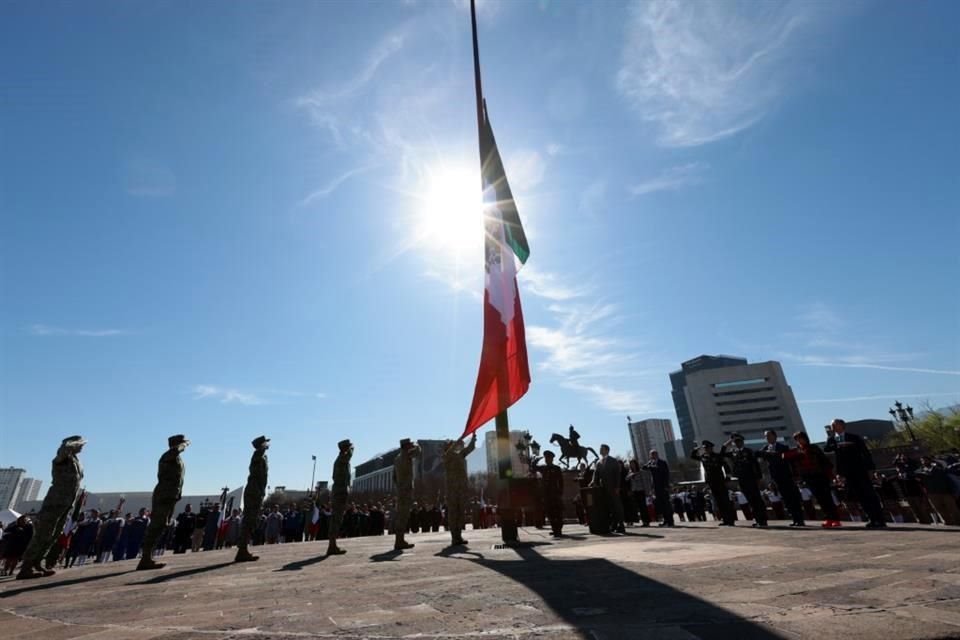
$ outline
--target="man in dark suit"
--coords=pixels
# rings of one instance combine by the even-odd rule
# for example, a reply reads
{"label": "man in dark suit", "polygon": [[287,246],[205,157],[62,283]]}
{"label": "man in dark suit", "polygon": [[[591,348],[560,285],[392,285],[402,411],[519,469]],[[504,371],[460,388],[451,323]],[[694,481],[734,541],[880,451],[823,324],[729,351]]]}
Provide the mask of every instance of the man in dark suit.
{"label": "man in dark suit", "polygon": [[622,464],[618,459],[609,456],[610,449],[608,445],[602,444],[600,448],[600,457],[597,463],[592,484],[603,489],[607,505],[606,507],[611,516],[611,530],[620,534],[625,534],[624,514],[621,496]]}
{"label": "man in dark suit", "polygon": [[823,451],[835,453],[837,473],[845,478],[847,490],[857,498],[869,520],[866,527],[873,529],[886,527],[882,506],[874,488],[870,476],[875,467],[872,457],[863,439],[857,435],[846,431],[846,422],[841,419],[835,419],[831,424],[832,435],[828,439]]}
{"label": "man in dark suit", "polygon": [[771,429],[765,431],[766,445],[760,449],[759,454],[767,463],[770,475],[782,497],[793,520],[790,526],[795,527],[801,527],[805,526],[802,500],[798,489],[794,481],[792,468],[789,461],[784,459],[783,454],[791,449],[787,445],[778,441],[778,437],[775,431]]}
{"label": "man in dark suit", "polygon": [[669,491],[670,485],[670,472],[667,463],[659,458],[657,450],[650,450],[649,459],[643,466],[651,473],[651,478],[654,486],[655,500],[655,508],[658,515],[663,517],[663,521],[658,526],[674,527],[673,513]]}

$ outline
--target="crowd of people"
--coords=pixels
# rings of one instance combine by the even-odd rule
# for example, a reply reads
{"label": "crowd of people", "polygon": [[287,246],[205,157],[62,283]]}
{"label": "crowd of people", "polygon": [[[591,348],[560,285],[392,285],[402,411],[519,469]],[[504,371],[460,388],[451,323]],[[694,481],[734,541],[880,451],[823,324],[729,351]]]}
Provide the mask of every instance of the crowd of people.
{"label": "crowd of people", "polygon": [[[823,448],[811,442],[805,431],[793,434],[794,448],[778,441],[776,431],[766,431],[767,444],[756,450],[746,447],[742,435],[735,433],[717,451],[714,443],[704,440],[690,456],[703,464],[705,482],[671,485],[666,464],[653,449],[646,464],[633,460],[626,462],[609,458],[609,447],[603,446],[595,470],[583,466],[579,472],[582,486],[600,488],[600,518],[612,533],[623,532],[624,524],[642,523],[642,527],[659,520],[659,526],[674,527],[676,519],[692,522],[707,521],[709,516],[724,526],[732,526],[741,517],[757,528],[766,528],[770,519],[791,519],[793,528],[807,526],[807,521],[822,520],[822,528],[841,528],[842,520],[866,522],[867,529],[885,528],[889,521],[960,526],[960,450],[954,449],[938,455],[923,455],[917,460],[904,453],[896,455],[894,472],[879,472],[862,437],[846,431],[845,421],[837,419],[831,424],[831,434]],[[642,471],[649,471],[654,492],[648,495]],[[578,516],[582,523],[589,522],[589,512],[578,503]]]}
{"label": "crowd of people", "polygon": [[[238,547],[236,562],[256,560],[247,547],[328,539],[328,556],[346,552],[337,545],[337,539],[394,534],[396,551],[412,548],[406,533],[449,531],[453,545],[466,545],[461,535],[469,521],[475,530],[500,525],[497,507],[467,496],[465,458],[475,447],[475,437],[466,448],[460,440],[448,442],[444,456],[447,473],[446,495],[431,504],[413,500],[412,458],[419,455],[419,446],[404,438],[395,468],[396,495],[373,501],[352,502],[349,498],[351,442],[343,440],[334,467],[334,482],[329,501],[307,500],[300,504],[264,504],[269,438],[256,438],[244,495],[246,511],[223,504],[203,505],[197,513],[189,503],[174,517],[174,506],[180,499],[184,470],[180,455],[189,442],[181,435],[169,438],[169,450],[161,457],[152,509],[122,515],[119,507],[108,512],[75,509],[82,472],[77,455],[85,442],[78,435],[64,440],[53,465],[54,481],[35,522],[26,514],[4,528],[0,540],[0,572],[11,575],[23,558],[18,578],[52,575],[53,569],[139,558],[138,569],[159,568],[156,556]],[[895,458],[895,474],[879,473],[864,440],[837,419],[823,448],[811,442],[805,431],[793,434],[793,448],[780,441],[775,431],[766,432],[767,445],[755,450],[745,446],[744,437],[735,433],[719,448],[705,439],[690,455],[704,467],[704,482],[673,485],[668,464],[652,449],[646,462],[613,458],[608,445],[601,445],[597,461],[580,465],[577,478],[582,490],[573,499],[579,521],[596,533],[625,533],[626,524],[675,526],[675,520],[704,523],[710,516],[722,526],[734,526],[741,516],[757,528],[767,528],[769,519],[791,518],[794,528],[822,518],[822,528],[840,528],[842,520],[866,522],[867,529],[885,528],[888,522],[960,525],[960,450],[913,459],[903,453]],[[540,480],[535,503],[511,511],[511,518],[540,528],[549,521],[553,535],[561,537],[568,496],[562,468],[554,464],[554,454],[548,451],[529,465],[532,475]]]}

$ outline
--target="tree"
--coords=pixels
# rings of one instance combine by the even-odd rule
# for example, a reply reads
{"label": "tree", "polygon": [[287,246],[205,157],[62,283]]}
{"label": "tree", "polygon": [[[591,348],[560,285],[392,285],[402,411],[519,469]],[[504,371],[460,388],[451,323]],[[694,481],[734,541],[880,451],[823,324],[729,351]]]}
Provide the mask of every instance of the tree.
{"label": "tree", "polygon": [[[960,448],[960,407],[956,406],[944,411],[940,411],[929,409],[917,419],[911,423],[911,427],[917,439],[921,441],[927,450],[937,453],[956,448]],[[883,440],[883,446],[897,446],[911,443],[910,432],[906,429],[901,429]]]}

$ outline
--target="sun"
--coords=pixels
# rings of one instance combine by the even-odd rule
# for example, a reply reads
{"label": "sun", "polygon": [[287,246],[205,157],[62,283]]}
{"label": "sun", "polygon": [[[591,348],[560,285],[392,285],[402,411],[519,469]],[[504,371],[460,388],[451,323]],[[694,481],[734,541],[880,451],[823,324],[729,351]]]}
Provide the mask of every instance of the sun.
{"label": "sun", "polygon": [[482,246],[483,240],[483,207],[479,175],[479,171],[472,171],[458,167],[446,167],[427,173],[422,197],[418,198],[417,225],[417,236],[430,247],[439,249],[451,256],[459,257]]}

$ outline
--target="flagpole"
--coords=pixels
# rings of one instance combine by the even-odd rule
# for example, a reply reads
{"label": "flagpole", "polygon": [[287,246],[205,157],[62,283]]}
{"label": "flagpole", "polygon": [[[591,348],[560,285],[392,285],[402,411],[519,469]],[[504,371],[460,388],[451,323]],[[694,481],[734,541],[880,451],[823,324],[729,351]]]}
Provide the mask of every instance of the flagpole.
{"label": "flagpole", "polygon": [[[512,506],[511,486],[512,467],[510,455],[510,444],[509,423],[507,411],[505,408],[495,419],[498,464],[499,486],[498,512],[503,543],[512,544],[518,541],[517,527]],[[480,69],[475,0],[471,0],[471,12],[472,36],[479,151],[481,168],[481,188],[483,188],[482,179],[483,168],[486,160],[483,155],[484,149],[482,140],[485,118]],[[502,396],[507,394],[505,387],[506,376],[501,374],[498,378],[500,388],[497,390]]]}

